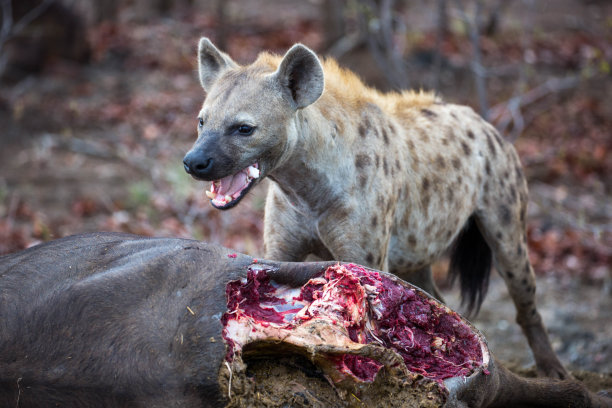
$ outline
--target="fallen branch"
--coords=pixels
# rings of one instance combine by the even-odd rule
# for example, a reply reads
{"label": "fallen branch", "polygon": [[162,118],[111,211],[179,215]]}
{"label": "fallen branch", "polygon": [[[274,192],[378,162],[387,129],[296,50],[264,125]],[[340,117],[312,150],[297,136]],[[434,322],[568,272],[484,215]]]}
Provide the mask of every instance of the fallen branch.
{"label": "fallen branch", "polygon": [[505,133],[512,127],[512,132],[508,136],[508,140],[514,142],[518,136],[525,128],[525,121],[522,114],[522,109],[537,102],[545,97],[549,95],[554,94],[576,87],[579,83],[579,76],[569,76],[564,78],[550,78],[542,84],[524,93],[517,95],[506,101],[498,104],[489,109],[488,114],[489,120],[497,123],[497,127],[500,132]]}
{"label": "fallen branch", "polygon": [[1,0],[0,4],[0,8],[2,12],[2,26],[0,30],[0,54],[5,43],[12,37],[19,34],[27,25],[44,13],[47,9],[55,0],[44,0],[38,5],[25,14],[20,20],[13,24],[13,19],[12,0]]}

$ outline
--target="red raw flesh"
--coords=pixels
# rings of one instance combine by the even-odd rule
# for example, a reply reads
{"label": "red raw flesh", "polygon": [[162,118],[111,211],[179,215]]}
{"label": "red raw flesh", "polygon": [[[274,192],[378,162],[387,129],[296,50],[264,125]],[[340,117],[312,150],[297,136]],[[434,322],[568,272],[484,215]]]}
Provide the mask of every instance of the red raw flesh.
{"label": "red raw flesh", "polygon": [[[301,288],[299,296],[288,300],[275,296],[278,286],[273,285],[264,269],[250,269],[246,280],[230,282],[227,286],[228,312],[224,314],[222,321],[225,328],[231,319],[251,318],[264,327],[273,324],[280,328],[290,330],[311,319],[324,319],[345,327],[352,341],[361,344],[374,343],[393,349],[400,354],[409,370],[439,381],[450,377],[470,375],[483,361],[481,346],[478,337],[461,319],[456,313],[439,306],[435,301],[420,295],[413,289],[405,287],[378,273],[353,264],[329,267],[322,276],[312,279]],[[330,357],[339,372],[346,373],[362,381],[373,381],[382,364],[371,358],[347,354]],[[224,330],[224,337],[229,346],[227,361],[232,360],[234,344]],[[281,312],[274,309],[276,305],[284,305]],[[369,319],[369,328],[365,325]]]}
{"label": "red raw flesh", "polygon": [[[245,285],[240,281],[233,281],[227,284],[226,289],[226,294],[228,301],[228,310],[233,311],[240,308],[244,314],[253,318],[261,322],[268,322],[280,324],[285,324],[284,314],[277,312],[272,308],[262,307],[261,303],[276,304],[286,304],[286,301],[273,295],[276,290],[270,283],[270,279],[264,271],[257,274],[255,270],[250,269],[247,274],[247,281]],[[227,322],[223,321],[224,325]]]}

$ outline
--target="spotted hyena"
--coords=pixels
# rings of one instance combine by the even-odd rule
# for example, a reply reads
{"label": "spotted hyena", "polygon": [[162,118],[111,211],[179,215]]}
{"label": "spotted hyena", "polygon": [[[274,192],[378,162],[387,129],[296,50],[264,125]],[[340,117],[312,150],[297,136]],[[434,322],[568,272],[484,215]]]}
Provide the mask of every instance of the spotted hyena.
{"label": "spotted hyena", "polygon": [[535,278],[527,253],[525,220],[528,197],[525,178],[515,148],[501,138],[497,130],[468,107],[447,103],[432,94],[423,92],[381,93],[364,85],[356,76],[329,59],[321,62],[311,50],[297,43],[282,57],[263,52],[251,65],[241,66],[203,37],[198,45],[199,79],[207,95],[198,117],[198,139],[183,160],[187,172],[197,179],[213,182],[207,193],[214,207],[225,210],[236,205],[254,185],[267,176],[271,181],[265,208],[264,245],[266,258],[287,261],[301,261],[311,253],[322,259],[349,261],[391,272],[440,297],[431,277],[430,265],[452,248],[451,273],[458,277],[469,308],[477,310],[482,301],[492,263],[505,281],[517,309],[517,320],[529,341],[540,373],[558,378],[568,375],[553,351],[535,303]]}

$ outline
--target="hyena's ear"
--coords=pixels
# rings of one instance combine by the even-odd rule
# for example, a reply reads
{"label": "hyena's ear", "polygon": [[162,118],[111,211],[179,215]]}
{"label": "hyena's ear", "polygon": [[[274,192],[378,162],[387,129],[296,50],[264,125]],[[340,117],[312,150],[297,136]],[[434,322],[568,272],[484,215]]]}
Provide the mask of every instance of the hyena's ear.
{"label": "hyena's ear", "polygon": [[217,49],[208,38],[202,37],[199,42],[198,51],[198,60],[199,78],[202,86],[207,93],[219,75],[227,69],[237,67],[237,64],[226,54]]}
{"label": "hyena's ear", "polygon": [[324,75],[322,66],[316,54],[308,48],[301,44],[295,44],[284,56],[275,75],[278,79],[282,87],[288,91],[287,93],[295,105],[296,109],[303,108],[315,102],[322,94],[324,87]]}

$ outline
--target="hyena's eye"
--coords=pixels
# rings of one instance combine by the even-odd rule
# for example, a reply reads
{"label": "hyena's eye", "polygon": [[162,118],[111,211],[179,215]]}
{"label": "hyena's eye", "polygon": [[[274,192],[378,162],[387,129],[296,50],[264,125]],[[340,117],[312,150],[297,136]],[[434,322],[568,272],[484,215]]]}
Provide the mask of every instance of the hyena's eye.
{"label": "hyena's eye", "polygon": [[198,118],[198,127],[201,128],[202,128],[204,123],[203,118]]}
{"label": "hyena's eye", "polygon": [[244,124],[242,124],[237,129],[239,134],[244,136],[248,136],[252,134],[255,128],[252,126]]}

